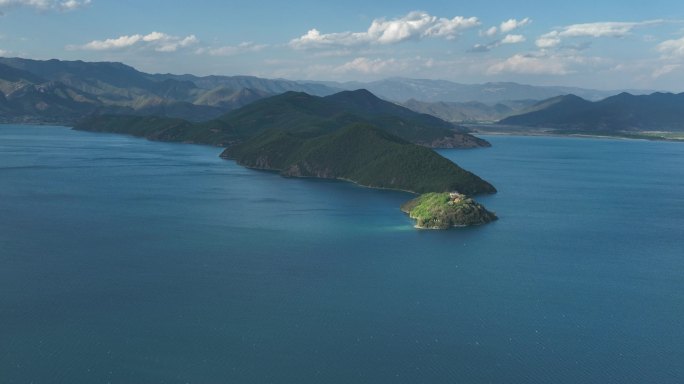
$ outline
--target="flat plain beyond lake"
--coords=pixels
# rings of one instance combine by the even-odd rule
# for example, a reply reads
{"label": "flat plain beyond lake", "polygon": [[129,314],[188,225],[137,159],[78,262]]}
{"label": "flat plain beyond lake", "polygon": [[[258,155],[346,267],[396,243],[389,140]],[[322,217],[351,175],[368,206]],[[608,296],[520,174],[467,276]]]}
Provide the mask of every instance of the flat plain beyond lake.
{"label": "flat plain beyond lake", "polygon": [[155,142],[119,135],[81,132],[62,127],[1,125],[0,130],[0,383],[220,383],[680,383],[684,381],[684,176],[684,143],[655,141],[488,135],[492,148],[438,152],[495,185],[499,193],[477,198],[500,219],[485,226],[441,231],[415,230],[413,221],[398,209],[411,194],[363,188],[344,182],[283,178],[273,173],[250,170],[218,157],[222,148]]}

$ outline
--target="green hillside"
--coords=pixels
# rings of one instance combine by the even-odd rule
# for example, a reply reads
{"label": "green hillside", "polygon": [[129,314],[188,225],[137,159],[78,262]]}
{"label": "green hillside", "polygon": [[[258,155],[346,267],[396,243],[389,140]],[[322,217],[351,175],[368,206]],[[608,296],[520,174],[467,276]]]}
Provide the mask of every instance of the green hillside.
{"label": "green hillside", "polygon": [[225,158],[235,159],[239,164],[249,167],[261,169],[276,170],[285,176],[300,177],[310,177],[348,180],[368,187],[395,189],[409,191],[417,193],[458,190],[466,194],[491,193],[496,191],[493,186],[428,148],[410,143],[383,130],[365,124],[354,124],[333,132],[318,136],[307,133],[294,133],[274,130],[263,133],[239,145],[228,147],[221,156]]}
{"label": "green hillside", "polygon": [[176,118],[152,116],[118,115],[104,115],[100,116],[94,116],[83,120],[74,126],[74,129],[96,132],[105,132],[126,134],[146,138],[150,140],[178,142],[226,146],[236,141],[236,137],[230,128],[217,122],[199,124]]}
{"label": "green hillside", "polygon": [[401,210],[409,215],[412,219],[416,219],[416,228],[433,229],[445,229],[453,227],[476,225],[482,225],[498,219],[497,216],[475,201],[471,198],[460,194],[440,193],[427,193],[401,205]]}
{"label": "green hillside", "polygon": [[[364,90],[343,92],[327,97],[318,97],[299,92],[289,92],[257,101],[208,122],[188,123],[183,126],[189,131],[184,135],[174,135],[178,140],[215,145],[243,141],[267,131],[274,130],[289,132],[329,133],[354,123],[363,123],[373,125],[380,129],[414,143],[430,147],[449,148],[469,148],[490,146],[488,142],[456,129],[451,124],[432,116],[417,113],[403,107],[381,100]],[[176,119],[133,117],[107,115],[88,118],[75,126],[76,129],[126,133],[161,141],[169,127],[176,127],[179,123]]]}

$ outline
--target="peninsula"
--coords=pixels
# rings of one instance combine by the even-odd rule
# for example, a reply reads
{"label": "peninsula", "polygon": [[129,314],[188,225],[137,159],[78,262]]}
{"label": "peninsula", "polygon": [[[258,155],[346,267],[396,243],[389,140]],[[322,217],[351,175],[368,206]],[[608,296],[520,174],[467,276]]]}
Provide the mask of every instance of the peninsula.
{"label": "peninsula", "polygon": [[[286,177],[306,177],[345,180],[366,187],[400,190],[418,194],[458,190],[469,195],[497,192],[491,184],[440,155],[430,148],[472,148],[489,146],[488,142],[471,135],[467,130],[432,116],[418,113],[378,98],[366,90],[345,91],[326,97],[319,97],[300,92],[289,92],[257,101],[213,120],[198,123],[176,118],[115,115],[92,116],[75,125],[75,129],[98,132],[109,132],[129,134],[155,140],[208,144],[227,147],[220,157],[234,160],[239,164],[250,168],[275,171]],[[482,224],[469,218],[456,219],[458,225]],[[461,216],[464,211],[459,211],[454,217]]]}

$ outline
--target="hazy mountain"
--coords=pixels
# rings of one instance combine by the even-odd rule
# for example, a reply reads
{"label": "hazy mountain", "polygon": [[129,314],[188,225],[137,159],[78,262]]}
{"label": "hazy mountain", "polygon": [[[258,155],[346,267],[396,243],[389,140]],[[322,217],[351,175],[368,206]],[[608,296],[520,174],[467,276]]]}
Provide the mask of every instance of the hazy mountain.
{"label": "hazy mountain", "polygon": [[141,97],[155,96],[177,100],[184,100],[190,97],[191,91],[196,87],[193,83],[174,80],[156,81],[151,79],[149,75],[121,63],[111,62],[93,62],[49,60],[43,61],[18,58],[0,58],[0,63],[18,69],[29,72],[49,81],[58,81],[73,88],[98,96],[104,102],[124,105],[126,101]]}
{"label": "hazy mountain", "polygon": [[[319,84],[308,84],[280,79],[274,80],[245,76],[212,76],[200,77],[189,75],[161,75],[144,73],[124,64],[113,62],[95,62],[48,60],[44,61],[19,58],[0,58],[0,93],[11,102],[12,94],[24,89],[15,96],[16,102],[8,104],[0,98],[0,119],[8,121],[25,120],[70,122],[87,114],[99,112],[144,114],[183,118],[194,121],[208,120],[265,97],[289,91],[304,91],[319,95],[330,95],[338,90]],[[61,88],[60,97],[50,97],[50,89]],[[74,96],[76,104],[69,104],[68,98]],[[38,87],[36,92],[31,92],[32,87]]]}
{"label": "hazy mountain", "polygon": [[204,93],[195,100],[195,104],[217,107],[227,110],[231,110],[239,108],[250,103],[273,95],[265,91],[248,88],[244,88],[236,90],[235,89],[222,86],[219,86]]}
{"label": "hazy mountain", "polygon": [[119,112],[120,107],[107,107],[94,96],[56,81],[48,81],[37,75],[23,70],[0,64],[0,121],[34,121],[59,122],[78,119],[85,115],[100,112],[114,113]]}
{"label": "hazy mountain", "polygon": [[394,78],[367,83],[344,83],[295,81],[280,79],[266,79],[250,76],[205,76],[162,74],[148,74],[121,63],[48,60],[43,61],[18,58],[0,58],[0,91],[6,100],[0,99],[0,119],[7,121],[23,120],[72,122],[76,118],[92,113],[128,113],[177,117],[193,121],[209,120],[265,97],[292,91],[321,96],[336,94],[339,90],[365,88],[384,99],[401,102],[417,111],[429,114],[454,122],[476,122],[497,120],[517,112],[528,104],[527,100],[540,100],[570,93],[592,100],[608,96],[612,92],[563,87],[542,87],[510,83],[462,84],[447,81]]}
{"label": "hazy mountain", "polygon": [[655,93],[648,95],[634,95],[627,93],[622,93],[596,102],[591,102],[574,95],[567,95],[546,100],[534,106],[526,113],[500,120],[500,124],[585,131],[644,131],[648,130],[665,131],[684,131],[684,93],[677,94],[667,93]]}
{"label": "hazy mountain", "polygon": [[325,85],[320,83],[312,82],[296,81],[281,79],[268,79],[251,76],[216,76],[214,75],[201,77],[192,75],[155,74],[150,77],[157,80],[166,79],[191,82],[201,89],[212,90],[221,87],[235,90],[244,89],[249,89],[271,95],[278,94],[290,91],[303,92],[313,95],[320,96],[327,96],[338,92],[344,89]]}
{"label": "hazy mountain", "polygon": [[447,121],[457,123],[473,123],[494,122],[509,116],[514,115],[537,102],[536,100],[526,100],[503,102],[492,105],[474,101],[468,102],[424,102],[413,99],[407,101],[399,104],[417,112],[433,115]]}
{"label": "hazy mountain", "polygon": [[443,80],[412,79],[400,78],[391,78],[367,83],[352,82],[342,83],[324,82],[325,85],[347,89],[365,88],[383,99],[399,102],[403,102],[411,99],[427,102],[463,102],[476,101],[489,104],[494,104],[511,100],[541,100],[556,96],[573,93],[589,100],[597,100],[619,93],[615,91],[606,91],[557,86],[537,86],[527,85],[510,82],[502,82],[479,84],[464,84]]}

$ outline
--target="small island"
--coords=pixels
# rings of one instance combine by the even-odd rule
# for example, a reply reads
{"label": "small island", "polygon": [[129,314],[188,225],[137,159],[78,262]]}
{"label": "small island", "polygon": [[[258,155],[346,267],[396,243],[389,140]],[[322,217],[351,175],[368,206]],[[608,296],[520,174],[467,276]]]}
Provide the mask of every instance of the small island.
{"label": "small island", "polygon": [[416,228],[427,229],[447,229],[453,227],[458,227],[485,224],[498,219],[496,215],[485,208],[471,198],[457,192],[449,193],[427,193],[405,203],[401,206],[401,210],[409,215],[411,218],[416,220]]}

